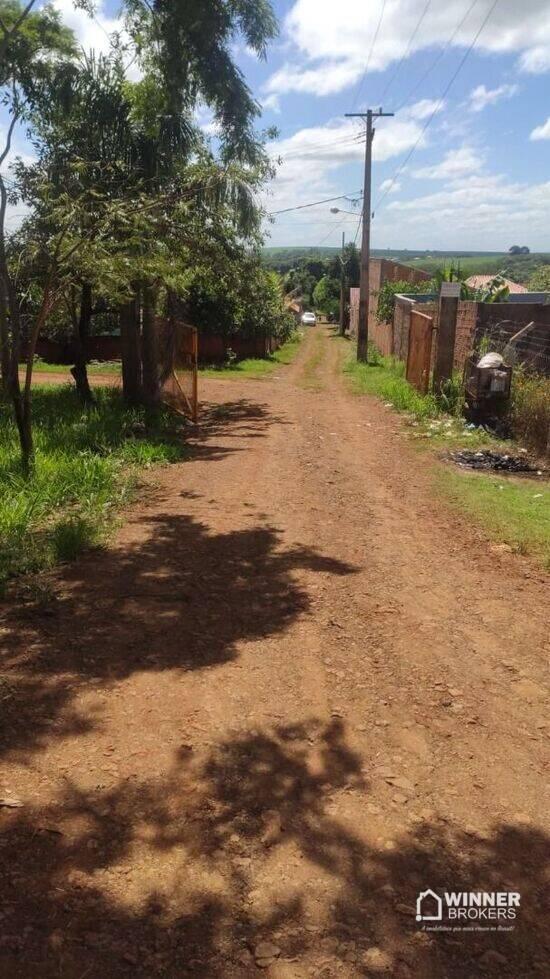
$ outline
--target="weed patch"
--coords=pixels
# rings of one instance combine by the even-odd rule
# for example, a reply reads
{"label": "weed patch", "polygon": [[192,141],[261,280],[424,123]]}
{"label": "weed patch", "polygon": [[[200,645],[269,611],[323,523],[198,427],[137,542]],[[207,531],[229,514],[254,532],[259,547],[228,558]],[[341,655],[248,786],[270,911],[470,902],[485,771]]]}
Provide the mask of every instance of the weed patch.
{"label": "weed patch", "polygon": [[542,455],[550,452],[550,378],[528,374],[517,367],[514,373],[510,414],[510,422],[513,433],[516,437]]}
{"label": "weed patch", "polygon": [[350,379],[353,391],[358,394],[368,394],[377,396],[389,403],[400,412],[407,412],[419,420],[435,418],[441,410],[435,398],[431,395],[422,395],[408,383],[404,376],[405,366],[402,362],[378,355],[374,361],[366,364],[358,362],[354,359],[347,360],[344,370]]}
{"label": "weed patch", "polygon": [[142,409],[126,409],[118,392],[107,389],[96,389],[97,404],[87,412],[79,403],[73,390],[67,387],[47,386],[33,392],[36,465],[32,477],[26,480],[21,472],[17,437],[10,407],[0,403],[0,588],[11,576],[48,567],[60,560],[71,560],[84,549],[102,541],[117,512],[129,499],[135,487],[138,469],[152,465],[182,459],[184,448],[175,436],[173,418],[165,410],[146,418]]}

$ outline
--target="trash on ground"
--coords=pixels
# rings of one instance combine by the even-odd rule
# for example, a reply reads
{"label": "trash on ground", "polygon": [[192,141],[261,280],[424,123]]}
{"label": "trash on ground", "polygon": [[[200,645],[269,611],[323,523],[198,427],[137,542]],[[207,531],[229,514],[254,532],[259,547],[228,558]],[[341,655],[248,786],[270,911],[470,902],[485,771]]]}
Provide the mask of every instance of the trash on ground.
{"label": "trash on ground", "polygon": [[449,453],[453,461],[459,466],[478,470],[497,471],[516,473],[530,473],[542,476],[542,471],[535,466],[524,456],[516,456],[491,450],[481,450],[477,451],[467,450],[457,450]]}

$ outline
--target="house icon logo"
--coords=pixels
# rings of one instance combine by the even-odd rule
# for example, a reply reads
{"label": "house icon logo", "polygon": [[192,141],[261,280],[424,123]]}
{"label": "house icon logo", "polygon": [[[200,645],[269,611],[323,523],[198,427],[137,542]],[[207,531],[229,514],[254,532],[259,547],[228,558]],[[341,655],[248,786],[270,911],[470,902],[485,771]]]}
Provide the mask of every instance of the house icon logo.
{"label": "house icon logo", "polygon": [[428,889],[419,893],[416,903],[416,921],[442,921],[442,912],[443,902],[441,897],[431,889]]}

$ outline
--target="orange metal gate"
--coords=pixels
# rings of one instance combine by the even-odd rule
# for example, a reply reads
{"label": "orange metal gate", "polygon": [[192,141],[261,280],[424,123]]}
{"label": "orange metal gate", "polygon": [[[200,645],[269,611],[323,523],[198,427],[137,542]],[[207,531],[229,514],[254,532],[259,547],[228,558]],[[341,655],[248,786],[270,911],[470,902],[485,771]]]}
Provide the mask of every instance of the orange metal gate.
{"label": "orange metal gate", "polygon": [[161,397],[163,402],[175,410],[191,418],[193,422],[197,422],[198,414],[198,333],[196,328],[177,321],[164,321],[163,326],[163,350],[161,376]]}
{"label": "orange metal gate", "polygon": [[412,311],[410,317],[408,350],[406,370],[406,378],[421,394],[427,394],[429,387],[433,330],[433,318],[417,311]]}

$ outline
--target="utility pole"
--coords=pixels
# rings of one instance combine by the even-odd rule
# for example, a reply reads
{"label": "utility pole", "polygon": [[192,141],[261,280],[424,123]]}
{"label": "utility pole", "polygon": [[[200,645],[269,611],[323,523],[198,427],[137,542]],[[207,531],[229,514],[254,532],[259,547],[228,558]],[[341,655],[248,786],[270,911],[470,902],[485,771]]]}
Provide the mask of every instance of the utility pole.
{"label": "utility pole", "polygon": [[366,138],[363,207],[363,220],[361,254],[359,319],[357,337],[357,361],[368,362],[368,331],[369,297],[370,228],[371,212],[372,143],[375,131],[372,125],[373,118],[390,117],[395,113],[384,113],[380,107],[379,111],[368,109],[366,113],[347,113],[345,117],[366,119]]}
{"label": "utility pole", "polygon": [[340,308],[339,331],[341,336],[345,336],[345,288],[346,284],[345,267],[345,232],[342,232],[342,242],[341,265],[340,299]]}

